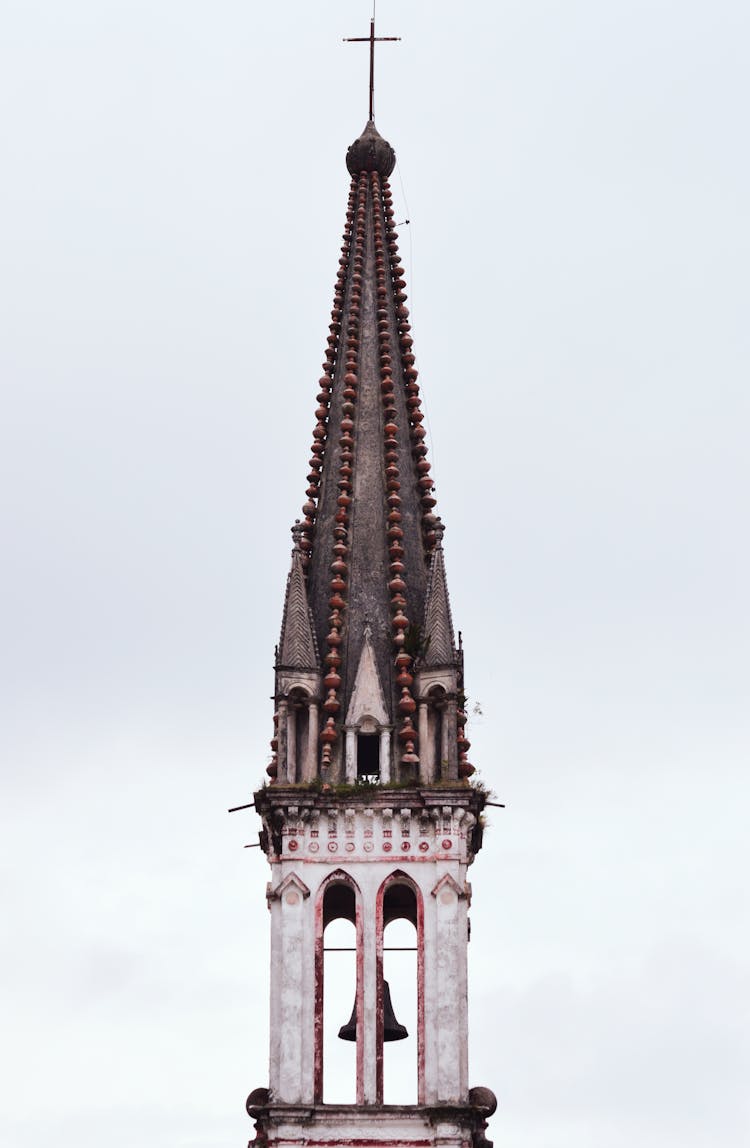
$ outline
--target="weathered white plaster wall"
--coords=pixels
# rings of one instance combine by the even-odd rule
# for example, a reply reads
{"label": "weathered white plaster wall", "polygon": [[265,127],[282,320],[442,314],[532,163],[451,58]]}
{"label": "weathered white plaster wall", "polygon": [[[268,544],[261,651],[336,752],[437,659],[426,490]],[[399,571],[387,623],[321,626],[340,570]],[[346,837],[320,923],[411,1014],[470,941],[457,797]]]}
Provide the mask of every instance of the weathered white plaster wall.
{"label": "weathered white plaster wall", "polygon": [[366,1105],[377,1101],[376,1062],[376,908],[378,892],[387,878],[398,872],[405,874],[421,893],[424,916],[423,945],[424,975],[424,1099],[427,1104],[466,1103],[468,1092],[467,1065],[467,867],[471,860],[471,834],[476,817],[464,804],[417,809],[382,805],[382,799],[375,807],[343,805],[328,811],[285,805],[280,836],[280,852],[270,852],[272,878],[269,888],[272,928],[270,1089],[275,1103],[314,1104],[315,1004],[315,966],[316,908],[321,898],[321,885],[338,869],[346,873],[358,887],[362,912],[362,981],[364,1012],[361,1092]]}

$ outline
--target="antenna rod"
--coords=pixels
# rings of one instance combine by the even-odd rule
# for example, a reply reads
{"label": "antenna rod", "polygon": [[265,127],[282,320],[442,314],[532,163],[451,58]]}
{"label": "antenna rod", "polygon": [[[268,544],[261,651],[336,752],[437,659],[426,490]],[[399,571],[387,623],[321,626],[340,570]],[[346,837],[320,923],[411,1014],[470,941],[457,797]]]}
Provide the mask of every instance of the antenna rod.
{"label": "antenna rod", "polygon": [[374,78],[375,38],[374,33],[375,27],[374,16],[371,20],[370,37],[370,68],[369,91],[369,121],[374,121]]}

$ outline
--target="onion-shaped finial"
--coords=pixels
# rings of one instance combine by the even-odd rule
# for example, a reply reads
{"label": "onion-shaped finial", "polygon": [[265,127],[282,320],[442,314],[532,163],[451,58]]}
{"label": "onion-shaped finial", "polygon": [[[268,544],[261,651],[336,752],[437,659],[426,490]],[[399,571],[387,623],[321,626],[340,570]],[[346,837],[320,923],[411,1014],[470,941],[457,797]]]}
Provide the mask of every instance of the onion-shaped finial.
{"label": "onion-shaped finial", "polygon": [[346,164],[350,173],[355,176],[365,172],[376,172],[383,178],[387,179],[391,174],[394,168],[396,159],[395,151],[391,146],[378,132],[373,121],[369,120],[362,134],[348,149],[346,159]]}

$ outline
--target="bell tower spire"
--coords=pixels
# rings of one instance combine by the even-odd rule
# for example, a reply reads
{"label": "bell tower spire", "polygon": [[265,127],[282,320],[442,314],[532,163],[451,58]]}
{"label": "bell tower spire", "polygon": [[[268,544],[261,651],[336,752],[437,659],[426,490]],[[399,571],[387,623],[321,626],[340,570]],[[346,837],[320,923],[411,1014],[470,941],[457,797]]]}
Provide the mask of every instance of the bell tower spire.
{"label": "bell tower spire", "polygon": [[[472,784],[465,725],[462,649],[456,647],[446,574],[442,521],[438,518],[390,186],[396,154],[372,121],[372,72],[370,119],[345,156],[350,186],[330,323],[318,392],[303,518],[296,523],[275,672],[275,710],[269,782],[253,798],[272,875],[266,892],[271,916],[271,1039],[269,1084],[248,1097],[258,1147],[367,1148],[484,1148],[486,1120],[497,1104],[490,1089],[469,1087],[467,977],[470,889],[466,874],[481,846],[485,790]],[[324,1034],[334,1019],[325,1015],[326,930],[333,921],[350,922],[356,973],[352,1014],[336,1020],[335,1032],[352,1046],[356,1104],[329,1104]],[[413,934],[415,1022],[405,1026],[397,1021],[384,972],[392,922],[403,921]],[[408,1104],[385,1104],[389,1042],[412,1040],[415,1092]],[[372,60],[376,39],[373,20],[369,40]]]}
{"label": "bell tower spire", "polygon": [[[458,700],[463,692],[461,653],[455,649],[442,547],[443,526],[435,512],[434,486],[426,448],[420,392],[388,178],[395,164],[395,152],[370,121],[345,158],[351,178],[347,212],[315,422],[303,518],[297,527],[276,679],[275,757],[268,770],[273,784],[318,779],[329,784],[355,780],[364,770],[357,760],[362,737],[379,736],[381,780],[404,783],[464,780],[471,775]],[[353,721],[351,703],[358,680],[366,633],[370,660],[384,703],[366,727]],[[305,650],[304,664],[291,665],[289,646]],[[321,721],[313,736],[312,719]]]}

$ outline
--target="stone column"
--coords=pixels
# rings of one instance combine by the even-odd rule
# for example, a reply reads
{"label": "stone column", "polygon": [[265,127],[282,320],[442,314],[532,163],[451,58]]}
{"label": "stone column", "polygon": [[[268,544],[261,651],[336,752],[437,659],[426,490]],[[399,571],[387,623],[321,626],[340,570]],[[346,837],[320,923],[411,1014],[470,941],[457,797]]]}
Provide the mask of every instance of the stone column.
{"label": "stone column", "polygon": [[357,735],[355,729],[347,729],[345,736],[345,775],[347,783],[352,783],[356,782],[357,774],[357,744],[356,739]]}
{"label": "stone column", "polygon": [[456,780],[458,776],[457,725],[457,701],[455,696],[448,696],[443,713],[443,725],[442,738],[443,746],[441,760],[446,762],[444,780]]}
{"label": "stone column", "polygon": [[362,955],[363,1029],[361,1037],[363,1043],[361,1064],[362,1074],[358,1089],[358,1103],[373,1105],[377,1103],[376,1026],[377,953],[375,900],[377,884],[373,879],[363,890],[363,926],[362,935],[363,951]]}
{"label": "stone column", "polygon": [[391,730],[387,727],[381,727],[380,731],[379,750],[379,763],[380,779],[381,783],[386,783],[390,781],[391,773]]}
{"label": "stone column", "polygon": [[296,773],[297,751],[296,741],[297,715],[297,705],[294,701],[290,700],[287,711],[287,778],[290,783],[294,784],[297,780]]}
{"label": "stone column", "polygon": [[427,1105],[436,1105],[438,1098],[438,1060],[437,1043],[438,1029],[437,1025],[438,985],[436,962],[437,940],[437,909],[436,898],[430,895],[430,888],[436,874],[436,867],[429,866],[432,873],[432,881],[428,881],[423,887],[424,923],[423,936],[424,994],[424,1100]]}
{"label": "stone column", "polygon": [[278,777],[281,782],[288,777],[287,769],[288,749],[287,743],[288,733],[288,703],[286,698],[282,698],[279,702],[278,707],[278,714],[279,714],[277,735],[278,741]]}
{"label": "stone column", "polygon": [[467,1006],[466,900],[456,881],[450,876],[441,881],[433,892],[436,900],[436,985],[437,995],[435,1005],[437,1068],[437,1103],[465,1104],[468,1088],[465,1051],[468,1039]]}
{"label": "stone column", "polygon": [[422,784],[430,784],[434,776],[434,746],[430,744],[429,734],[428,705],[426,700],[420,699],[419,703],[418,722],[420,766],[420,777]]}
{"label": "stone column", "polygon": [[310,921],[308,912],[309,892],[301,881],[286,879],[276,893],[271,894],[272,965],[271,970],[271,1042],[270,1085],[275,1099],[288,1104],[309,1103],[312,1099],[308,1062],[312,1063],[311,1024],[306,1022],[306,1005],[314,996],[312,965],[307,952]]}
{"label": "stone column", "polygon": [[318,703],[314,700],[310,700],[308,707],[308,740],[305,764],[305,780],[309,782],[316,778],[317,770],[318,730]]}

